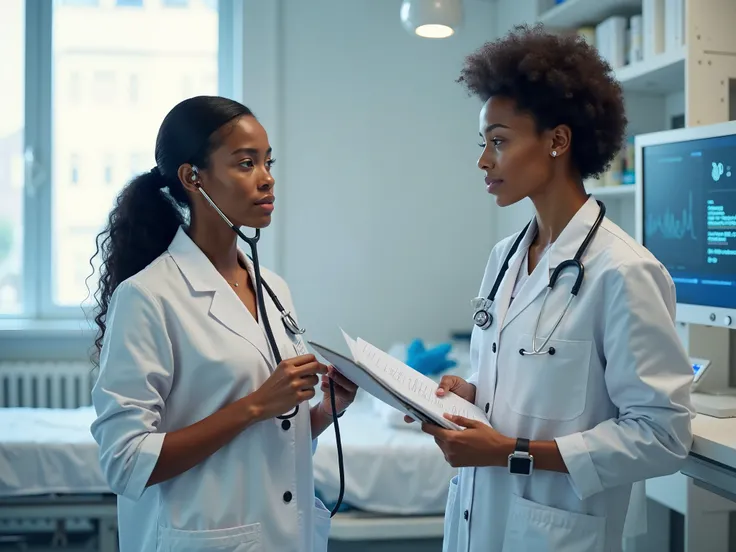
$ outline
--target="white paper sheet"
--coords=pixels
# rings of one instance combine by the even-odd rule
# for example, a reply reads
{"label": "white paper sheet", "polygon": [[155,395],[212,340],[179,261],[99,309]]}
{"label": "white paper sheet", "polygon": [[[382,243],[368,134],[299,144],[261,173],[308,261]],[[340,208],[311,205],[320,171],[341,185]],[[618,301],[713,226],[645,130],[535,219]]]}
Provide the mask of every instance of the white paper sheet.
{"label": "white paper sheet", "polygon": [[355,340],[342,330],[343,336],[351,352],[352,360],[315,342],[309,342],[311,346],[340,372],[362,389],[383,402],[419,421],[431,422],[449,429],[463,429],[444,417],[445,413],[461,416],[490,425],[481,408],[450,392],[441,398],[436,395],[437,383],[395,358],[362,339]]}

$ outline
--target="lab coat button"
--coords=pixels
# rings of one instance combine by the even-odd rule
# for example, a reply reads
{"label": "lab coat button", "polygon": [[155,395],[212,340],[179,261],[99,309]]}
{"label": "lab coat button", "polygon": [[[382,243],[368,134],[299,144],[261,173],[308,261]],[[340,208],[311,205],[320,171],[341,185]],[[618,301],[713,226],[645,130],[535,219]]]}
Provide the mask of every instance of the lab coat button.
{"label": "lab coat button", "polygon": [[281,426],[284,431],[285,431],[289,430],[291,426],[291,422],[288,420],[283,420]]}
{"label": "lab coat button", "polygon": [[490,408],[490,403],[486,403],[485,406],[485,413],[488,413]]}
{"label": "lab coat button", "polygon": [[492,351],[494,354],[497,350],[497,346],[495,342],[492,345]]}
{"label": "lab coat button", "polygon": [[465,520],[467,521],[469,518],[469,511],[467,510],[465,510],[463,515]]}
{"label": "lab coat button", "polygon": [[283,499],[286,504],[290,503],[292,499],[292,493],[288,491],[286,491],[283,496]]}

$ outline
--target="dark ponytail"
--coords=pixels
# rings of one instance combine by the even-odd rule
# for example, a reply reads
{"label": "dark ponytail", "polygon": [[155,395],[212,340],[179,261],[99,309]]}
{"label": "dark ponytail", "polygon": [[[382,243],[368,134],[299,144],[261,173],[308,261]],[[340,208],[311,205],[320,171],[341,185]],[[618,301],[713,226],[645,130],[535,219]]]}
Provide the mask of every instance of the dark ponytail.
{"label": "dark ponytail", "polygon": [[178,176],[179,166],[189,163],[207,169],[210,154],[218,145],[218,130],[242,116],[253,116],[252,112],[240,103],[222,97],[200,96],[180,102],[166,116],[158,132],[155,149],[156,166],[149,172],[137,176],[121,191],[109,216],[105,229],[97,236],[95,253],[90,261],[94,272],[94,260],[98,255],[102,258],[99,270],[99,286],[95,293],[97,307],[94,319],[98,329],[92,356],[93,363],[97,366],[106,328],[106,316],[112,295],[119,284],[142,270],[166,250],[180,227],[189,220],[190,200]]}

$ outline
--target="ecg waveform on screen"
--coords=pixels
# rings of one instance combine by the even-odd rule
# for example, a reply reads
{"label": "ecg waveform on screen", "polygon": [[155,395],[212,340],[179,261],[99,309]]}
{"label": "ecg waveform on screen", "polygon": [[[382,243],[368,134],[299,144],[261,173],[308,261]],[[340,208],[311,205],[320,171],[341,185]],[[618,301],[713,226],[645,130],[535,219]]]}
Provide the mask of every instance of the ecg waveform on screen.
{"label": "ecg waveform on screen", "polygon": [[685,238],[696,239],[694,228],[693,213],[693,204],[692,191],[688,195],[688,202],[687,207],[684,207],[679,214],[675,214],[668,207],[663,214],[657,214],[651,213],[647,215],[646,222],[646,234],[648,238],[658,234],[667,239],[679,240]]}

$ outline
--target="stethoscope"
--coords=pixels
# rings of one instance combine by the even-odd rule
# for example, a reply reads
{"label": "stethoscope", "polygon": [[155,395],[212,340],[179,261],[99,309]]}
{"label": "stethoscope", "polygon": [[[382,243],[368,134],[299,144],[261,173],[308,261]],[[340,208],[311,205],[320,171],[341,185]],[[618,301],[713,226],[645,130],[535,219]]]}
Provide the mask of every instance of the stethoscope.
{"label": "stethoscope", "polygon": [[[290,312],[286,310],[270,286],[262,279],[258,257],[257,244],[260,238],[260,229],[256,229],[254,237],[248,237],[242,232],[239,227],[232,223],[213,201],[198,182],[198,170],[193,165],[193,173],[192,180],[204,198],[239,237],[249,245],[255,274],[255,286],[257,302],[269,343],[277,366],[282,360],[268,317],[263,296],[264,287],[279,311],[284,326],[289,333],[295,336],[303,335],[307,331],[299,325]],[[338,457],[338,464],[340,480],[340,488],[337,501],[331,512],[331,518],[339,511],[344,495],[344,466],[334,388],[334,381],[329,379],[330,397]],[[299,411],[299,405],[296,405],[292,413],[276,417],[281,420],[285,420],[295,417]]]}
{"label": "stethoscope", "polygon": [[[601,224],[606,212],[605,206],[601,201],[596,200],[600,209],[597,218],[573,258],[564,261],[557,265],[550,278],[542,304],[537,317],[532,340],[532,347],[530,351],[523,348],[519,350],[519,355],[555,355],[555,347],[544,349],[569,308],[574,297],[576,297],[582,285],[584,277],[584,266],[580,260],[592,241]],[[537,348],[537,335],[542,314],[548,295],[553,289],[562,271],[570,267],[577,271],[576,279],[571,289],[570,296],[564,308],[546,338],[543,339],[541,345]],[[501,283],[508,269],[510,260],[516,252],[530,225],[530,221],[515,240],[495,280],[488,297],[478,297],[472,300],[472,305],[474,310],[473,319],[476,326],[483,330],[490,328],[493,323],[493,316],[490,311]]]}

